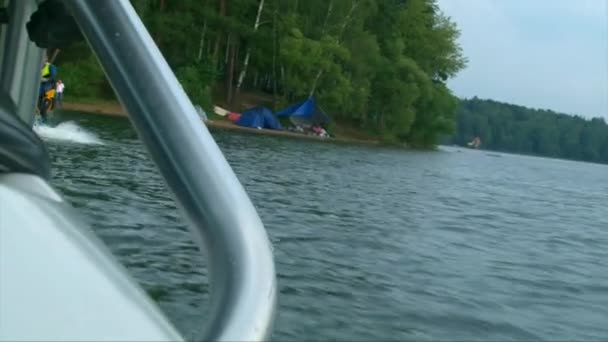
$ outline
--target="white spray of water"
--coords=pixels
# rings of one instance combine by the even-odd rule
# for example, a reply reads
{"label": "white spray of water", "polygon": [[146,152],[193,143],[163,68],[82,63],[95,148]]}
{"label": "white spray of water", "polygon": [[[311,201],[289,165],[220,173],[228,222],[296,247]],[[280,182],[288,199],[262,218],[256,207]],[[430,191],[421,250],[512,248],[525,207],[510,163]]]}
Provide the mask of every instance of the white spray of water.
{"label": "white spray of water", "polygon": [[34,124],[34,131],[43,139],[59,141],[64,141],[82,144],[94,144],[103,145],[103,143],[94,133],[90,132],[79,126],[74,121],[66,121],[68,122],[63,122],[54,127],[38,124]]}

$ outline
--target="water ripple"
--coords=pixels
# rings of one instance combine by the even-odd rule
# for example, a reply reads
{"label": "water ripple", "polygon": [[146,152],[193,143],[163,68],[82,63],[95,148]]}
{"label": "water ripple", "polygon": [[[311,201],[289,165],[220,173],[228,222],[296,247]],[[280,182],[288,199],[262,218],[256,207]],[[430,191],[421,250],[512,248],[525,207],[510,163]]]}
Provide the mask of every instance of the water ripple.
{"label": "water ripple", "polygon": [[[353,341],[386,340],[598,340],[608,337],[608,266],[608,210],[608,183],[604,166],[501,154],[499,159],[474,151],[427,153],[370,147],[334,145],[219,132],[213,134],[255,204],[269,232],[274,248],[280,294],[274,340],[334,340]],[[188,337],[196,335],[204,318],[209,293],[205,260],[192,242],[167,189],[126,120],[82,116],[71,118],[97,135],[105,145],[80,145],[50,142],[55,187],[92,222],[93,228]]]}

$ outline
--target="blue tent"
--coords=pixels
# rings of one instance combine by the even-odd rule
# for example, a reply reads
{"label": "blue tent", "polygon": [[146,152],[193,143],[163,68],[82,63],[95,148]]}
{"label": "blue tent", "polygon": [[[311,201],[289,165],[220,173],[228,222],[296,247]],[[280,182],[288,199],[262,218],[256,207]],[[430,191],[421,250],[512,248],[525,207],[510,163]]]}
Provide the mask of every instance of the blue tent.
{"label": "blue tent", "polygon": [[258,128],[263,128],[277,130],[281,130],[282,128],[279,121],[274,115],[271,110],[267,108],[262,106],[249,109],[243,113],[239,119],[236,122],[237,125],[245,127]]}
{"label": "blue tent", "polygon": [[316,103],[315,99],[311,97],[299,103],[293,104],[276,113],[277,116],[285,116],[290,117],[290,120],[295,124],[306,126],[317,125],[324,125],[330,122],[331,120],[320,108]]}

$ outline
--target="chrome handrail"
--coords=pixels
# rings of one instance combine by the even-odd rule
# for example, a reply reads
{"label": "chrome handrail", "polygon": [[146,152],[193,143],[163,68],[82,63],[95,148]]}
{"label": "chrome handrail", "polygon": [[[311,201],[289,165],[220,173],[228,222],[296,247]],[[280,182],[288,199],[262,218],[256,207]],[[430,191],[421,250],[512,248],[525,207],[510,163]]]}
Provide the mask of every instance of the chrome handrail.
{"label": "chrome handrail", "polygon": [[64,0],[66,5],[101,64],[121,103],[125,108],[134,127],[173,193],[178,205],[189,222],[189,226],[200,248],[207,254],[210,273],[211,298],[209,316],[205,319],[202,340],[246,341],[263,340],[270,336],[276,303],[276,278],[271,246],[263,225],[250,199],[206,127],[199,118],[194,107],[128,0]]}

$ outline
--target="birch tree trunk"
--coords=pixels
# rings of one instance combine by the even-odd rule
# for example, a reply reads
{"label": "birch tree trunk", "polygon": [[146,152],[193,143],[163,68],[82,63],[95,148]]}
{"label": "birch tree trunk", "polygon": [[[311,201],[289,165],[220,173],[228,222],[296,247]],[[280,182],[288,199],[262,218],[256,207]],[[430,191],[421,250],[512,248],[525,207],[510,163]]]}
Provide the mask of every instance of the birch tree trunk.
{"label": "birch tree trunk", "polygon": [[226,78],[225,80],[226,84],[226,102],[231,103],[233,99],[233,88],[234,70],[236,55],[238,53],[237,48],[237,39],[234,43],[230,34],[229,39],[227,43],[228,48],[227,53],[227,58],[228,60]]}
{"label": "birch tree trunk", "polygon": [[[223,34],[221,28],[218,32],[216,39],[212,58],[213,60],[213,64],[216,70],[217,70],[218,65],[217,65],[219,58],[219,52],[220,42],[222,38]],[[223,18],[226,14],[226,5],[225,0],[219,0],[219,15]]]}
{"label": "birch tree trunk", "polygon": [[[155,40],[156,43],[159,48],[161,47],[161,43],[162,37],[160,28],[157,27],[156,29]],[[165,0],[160,0],[159,3],[159,12],[161,16],[164,11],[166,5]]]}
{"label": "birch tree trunk", "polygon": [[[340,45],[341,38],[352,17],[352,15],[359,3],[359,0],[355,0],[352,4],[346,17],[340,29],[338,36],[338,45]],[[309,97],[313,96],[316,90],[319,80],[323,74],[323,70],[319,69],[314,79],[313,84],[309,93]],[[328,17],[331,10],[331,1],[329,6]],[[323,31],[326,29],[323,27]],[[327,16],[326,21],[327,23]]]}
{"label": "birch tree trunk", "polygon": [[[333,9],[333,0],[330,0],[328,7],[327,13],[322,27],[321,34],[321,39],[322,39],[325,33],[327,24],[328,22]],[[323,72],[324,71],[320,68],[317,73],[313,82],[311,89],[309,93],[309,98],[313,96],[317,86],[319,80]]]}
{"label": "birch tree trunk", "polygon": [[204,47],[204,42],[207,26],[207,22],[205,19],[203,26],[200,39],[198,53],[197,58],[197,62],[200,62],[202,59]]}
{"label": "birch tree trunk", "polygon": [[[247,49],[243,64],[243,67],[238,77],[235,94],[234,99],[238,98],[244,79],[246,75],[249,61],[251,52],[251,46],[248,46]],[[261,14],[264,6],[264,0],[260,0],[257,13],[253,31],[255,34],[259,26]]]}
{"label": "birch tree trunk", "polygon": [[273,109],[276,108],[278,102],[277,91],[277,76],[276,67],[277,53],[277,27],[276,23],[277,19],[277,4],[275,0],[273,14],[272,22],[273,28],[272,27],[273,35],[273,48],[272,55],[273,53],[272,60],[272,76],[273,98]]}

